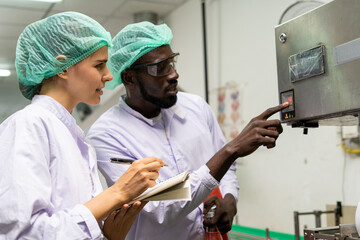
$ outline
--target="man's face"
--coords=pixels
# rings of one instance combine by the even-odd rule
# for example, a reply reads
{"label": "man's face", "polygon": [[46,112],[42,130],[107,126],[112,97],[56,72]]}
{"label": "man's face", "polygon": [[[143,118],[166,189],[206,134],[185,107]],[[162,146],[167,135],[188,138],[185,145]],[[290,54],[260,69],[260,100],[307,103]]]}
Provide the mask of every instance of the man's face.
{"label": "man's face", "polygon": [[[160,108],[168,108],[172,106],[176,103],[177,99],[177,79],[179,76],[174,68],[170,67],[168,74],[161,76],[153,76],[149,74],[147,68],[142,68],[136,69],[136,76],[141,97],[145,100],[151,103]],[[174,54],[171,49],[169,45],[165,45],[151,51],[140,58],[134,65],[153,63],[160,62],[165,59],[171,58]]]}

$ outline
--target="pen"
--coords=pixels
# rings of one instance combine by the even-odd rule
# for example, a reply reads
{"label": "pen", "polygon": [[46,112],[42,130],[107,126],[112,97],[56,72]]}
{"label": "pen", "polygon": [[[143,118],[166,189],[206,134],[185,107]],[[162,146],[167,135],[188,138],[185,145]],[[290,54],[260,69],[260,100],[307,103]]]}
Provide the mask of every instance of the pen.
{"label": "pen", "polygon": [[[120,158],[110,158],[111,163],[124,164],[130,165],[131,164],[135,161],[137,160],[128,159]],[[166,165],[164,165],[161,167],[167,166],[169,166],[165,164]]]}

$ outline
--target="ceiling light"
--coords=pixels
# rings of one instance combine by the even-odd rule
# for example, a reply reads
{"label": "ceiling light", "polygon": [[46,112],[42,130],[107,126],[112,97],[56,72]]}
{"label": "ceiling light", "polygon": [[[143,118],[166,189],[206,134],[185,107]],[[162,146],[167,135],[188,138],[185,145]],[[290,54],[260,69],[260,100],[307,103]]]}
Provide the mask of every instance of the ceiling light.
{"label": "ceiling light", "polygon": [[0,77],[7,77],[11,75],[11,71],[6,69],[0,69]]}

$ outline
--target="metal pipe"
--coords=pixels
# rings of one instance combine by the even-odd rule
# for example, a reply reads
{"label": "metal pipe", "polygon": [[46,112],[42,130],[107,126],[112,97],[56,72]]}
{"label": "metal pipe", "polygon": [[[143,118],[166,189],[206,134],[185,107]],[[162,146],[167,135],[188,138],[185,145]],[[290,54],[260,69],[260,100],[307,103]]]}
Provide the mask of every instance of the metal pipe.
{"label": "metal pipe", "polygon": [[335,222],[336,226],[340,224],[340,217],[342,217],[342,205],[340,201],[338,201],[337,204],[337,206],[335,210]]}
{"label": "metal pipe", "polygon": [[295,240],[300,240],[300,233],[299,218],[299,212],[295,211],[294,212],[294,218],[295,234]]}
{"label": "metal pipe", "polygon": [[43,20],[45,18],[48,17],[49,14],[52,10],[56,3],[52,3],[46,11],[42,17]]}
{"label": "metal pipe", "polygon": [[208,87],[208,77],[207,58],[207,47],[206,28],[206,11],[205,0],[202,0],[202,13],[203,37],[204,55],[204,69],[205,87],[205,99],[207,103],[209,103],[209,99],[208,92],[209,94]]}
{"label": "metal pipe", "polygon": [[269,233],[269,229],[267,228],[265,229],[266,235],[266,236],[265,240],[271,240],[270,234]]}
{"label": "metal pipe", "polygon": [[321,216],[322,212],[320,211],[314,211],[315,219],[315,227],[321,227]]}

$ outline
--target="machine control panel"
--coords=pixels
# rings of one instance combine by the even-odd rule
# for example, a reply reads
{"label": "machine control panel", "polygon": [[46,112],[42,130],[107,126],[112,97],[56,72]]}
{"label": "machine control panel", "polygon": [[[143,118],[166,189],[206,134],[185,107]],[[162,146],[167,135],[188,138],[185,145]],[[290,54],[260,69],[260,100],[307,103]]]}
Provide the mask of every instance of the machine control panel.
{"label": "machine control panel", "polygon": [[289,107],[282,110],[281,113],[281,117],[284,122],[284,120],[288,120],[294,118],[295,118],[295,104],[294,93],[294,89],[291,89],[280,93],[281,103],[288,102],[289,102]]}

